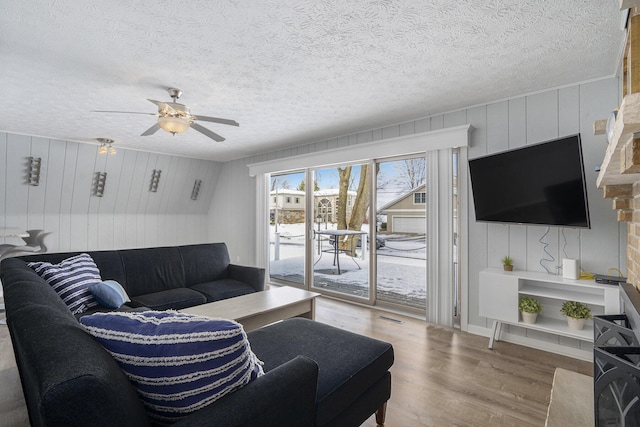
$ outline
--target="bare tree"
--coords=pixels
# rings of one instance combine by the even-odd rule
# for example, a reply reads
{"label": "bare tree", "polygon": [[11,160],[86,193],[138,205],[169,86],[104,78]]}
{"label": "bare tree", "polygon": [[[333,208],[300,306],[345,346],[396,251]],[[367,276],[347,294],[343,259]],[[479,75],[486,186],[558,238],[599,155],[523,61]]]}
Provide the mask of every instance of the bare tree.
{"label": "bare tree", "polygon": [[426,182],[426,163],[424,158],[412,158],[400,161],[393,165],[395,169],[396,167],[397,173],[395,180],[397,184],[408,190],[414,189]]}
{"label": "bare tree", "polygon": [[[347,222],[347,207],[349,184],[356,181],[351,176],[352,167],[348,166],[343,168],[338,168],[339,178],[339,202],[337,213],[338,218],[337,229],[361,230],[366,219],[370,204],[370,194],[368,182],[370,170],[367,164],[363,164],[360,168],[360,175],[355,198],[348,223]],[[348,238],[339,242],[340,248],[350,255],[355,257],[355,248],[357,240],[353,235]],[[376,174],[379,170],[378,164],[376,167]],[[363,240],[362,244],[366,244]]]}

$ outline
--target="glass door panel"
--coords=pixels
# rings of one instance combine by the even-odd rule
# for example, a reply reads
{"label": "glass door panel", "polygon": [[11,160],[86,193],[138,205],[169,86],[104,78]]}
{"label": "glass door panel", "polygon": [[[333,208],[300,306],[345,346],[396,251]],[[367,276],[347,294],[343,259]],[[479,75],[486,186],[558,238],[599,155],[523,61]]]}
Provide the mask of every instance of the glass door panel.
{"label": "glass door panel", "polygon": [[304,288],[305,243],[305,172],[274,175],[270,176],[269,209],[269,244],[270,248],[269,269],[270,279],[282,282]]}
{"label": "glass door panel", "polygon": [[317,290],[340,294],[346,296],[369,299],[370,295],[369,276],[369,255],[366,243],[369,234],[370,178],[369,164],[361,164],[313,170],[314,181],[313,202],[314,211],[313,262],[313,280],[312,287]]}
{"label": "glass door panel", "polygon": [[378,172],[376,182],[376,228],[377,232],[376,245],[376,300],[426,311],[426,252],[426,162],[424,156],[400,160],[378,162]]}

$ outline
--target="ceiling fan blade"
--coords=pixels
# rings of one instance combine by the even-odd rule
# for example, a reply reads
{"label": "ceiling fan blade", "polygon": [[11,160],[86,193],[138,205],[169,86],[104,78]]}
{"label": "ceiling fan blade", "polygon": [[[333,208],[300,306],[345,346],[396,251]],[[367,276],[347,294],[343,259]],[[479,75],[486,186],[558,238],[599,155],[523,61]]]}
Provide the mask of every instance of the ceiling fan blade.
{"label": "ceiling fan blade", "polygon": [[140,135],[143,136],[148,136],[153,134],[160,129],[160,127],[158,123],[156,123],[142,134]]}
{"label": "ceiling fan blade", "polygon": [[159,109],[164,110],[168,113],[172,114],[176,113],[176,111],[169,103],[165,102],[158,101],[150,99],[146,99],[149,101],[159,107]]}
{"label": "ceiling fan blade", "polygon": [[110,113],[118,113],[133,114],[137,114],[150,115],[157,116],[157,113],[136,112],[122,111],[118,111],[100,110],[91,110],[91,112]]}
{"label": "ceiling fan blade", "polygon": [[216,133],[194,122],[190,124],[192,128],[210,138],[216,140],[214,141],[221,142],[225,140],[225,139]]}
{"label": "ceiling fan blade", "polygon": [[234,120],[220,118],[204,116],[195,115],[191,115],[192,119],[196,120],[212,122],[218,123],[235,126],[239,126],[239,123],[238,123]]}

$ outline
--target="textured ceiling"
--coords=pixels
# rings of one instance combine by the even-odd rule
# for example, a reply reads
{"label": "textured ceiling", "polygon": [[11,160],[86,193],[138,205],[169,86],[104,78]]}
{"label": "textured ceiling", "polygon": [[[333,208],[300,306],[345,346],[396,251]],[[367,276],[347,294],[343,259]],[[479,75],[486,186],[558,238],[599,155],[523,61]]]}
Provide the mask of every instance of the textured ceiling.
{"label": "textured ceiling", "polygon": [[[92,143],[97,137],[114,138],[116,146],[221,161],[311,142],[572,83],[614,75],[625,35],[620,28],[621,16],[616,0],[455,0],[182,0],[163,1],[99,0],[22,0],[3,3],[0,19],[0,80],[2,84],[0,124],[1,131]],[[201,123],[228,139],[219,144],[193,130],[174,136],[161,130],[151,136],[139,136],[156,122],[150,115],[96,113],[91,110],[116,110],[155,113],[157,108],[145,99],[170,100],[165,88],[172,86],[183,90],[182,102],[195,114],[235,119],[241,127]]]}

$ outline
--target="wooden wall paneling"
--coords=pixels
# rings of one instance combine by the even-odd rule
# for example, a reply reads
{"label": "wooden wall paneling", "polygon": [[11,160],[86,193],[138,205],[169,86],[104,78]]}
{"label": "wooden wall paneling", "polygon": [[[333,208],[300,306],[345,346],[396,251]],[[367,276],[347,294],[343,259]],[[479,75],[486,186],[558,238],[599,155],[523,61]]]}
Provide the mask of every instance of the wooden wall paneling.
{"label": "wooden wall paneling", "polygon": [[430,118],[425,118],[414,121],[414,131],[415,133],[419,133],[429,131],[431,130],[431,122]]}
{"label": "wooden wall paneling", "polygon": [[[171,185],[171,180],[174,175],[175,177],[175,167],[172,163],[172,157],[161,154],[157,156],[157,160],[154,169],[162,171],[158,187],[156,192],[149,192],[149,198],[145,212],[148,214],[159,214],[161,202],[163,196],[169,189]],[[148,179],[151,180],[151,170],[148,174]]]}
{"label": "wooden wall paneling", "polygon": [[46,179],[48,166],[49,148],[49,140],[44,138],[36,137],[31,137],[31,157],[41,159],[40,178],[38,186],[27,185],[28,199],[27,224],[27,229],[44,229],[44,220],[45,200],[48,183]]}
{"label": "wooden wall paneling", "polygon": [[444,116],[442,115],[436,115],[438,116],[433,116],[431,119],[431,130],[436,130],[444,128]]}
{"label": "wooden wall paneling", "polygon": [[[558,91],[554,90],[532,95],[526,97],[526,107],[527,145],[531,145],[558,137]],[[549,245],[546,246],[539,241],[546,232],[546,226],[527,226],[527,270],[545,272],[544,266],[540,265],[540,260],[549,259],[549,261],[543,261],[543,265],[553,274],[557,273],[559,240],[556,228],[550,228],[543,241]],[[545,247],[549,254],[545,254]]]}
{"label": "wooden wall paneling", "polygon": [[99,245],[100,239],[99,231],[101,223],[108,223],[105,225],[112,229],[113,225],[112,218],[108,218],[104,215],[101,219],[98,215],[100,209],[101,202],[110,191],[110,187],[115,177],[111,176],[107,173],[104,189],[102,197],[98,197],[96,193],[97,189],[95,185],[97,173],[103,173],[107,172],[107,166],[108,156],[98,154],[98,146],[93,146],[94,164],[94,169],[92,173],[92,180],[91,195],[89,199],[89,208],[87,214],[87,219],[88,223],[87,230],[87,250],[96,250],[100,249]]}
{"label": "wooden wall paneling", "polygon": [[[416,122],[413,121],[409,122],[400,124],[400,136],[411,135],[412,135],[416,133],[415,128],[415,123]],[[373,132],[371,132],[372,139],[370,140],[373,140]]]}
{"label": "wooden wall paneling", "polygon": [[90,222],[88,212],[89,214],[91,202],[94,174],[96,170],[96,158],[97,146],[86,144],[77,144],[78,148],[78,154],[76,166],[76,172],[73,185],[73,194],[71,208],[71,250],[86,250],[97,242],[97,226],[94,221]]}
{"label": "wooden wall paneling", "polygon": [[[467,124],[467,115],[470,110],[459,110],[459,111],[448,113],[443,116],[443,126],[444,128],[462,125]],[[485,106],[479,107],[483,110],[487,110]]]}
{"label": "wooden wall paneling", "polygon": [[[522,98],[512,99],[508,101],[508,109],[507,114],[504,118],[508,126],[508,149],[512,149],[524,146],[527,142],[527,129],[526,100],[523,96]],[[509,227],[509,244],[510,250],[514,257],[522,260],[520,264],[522,269],[529,270],[527,251],[527,232],[525,226],[515,225]]]}
{"label": "wooden wall paneling", "polygon": [[211,206],[215,187],[217,183],[217,177],[222,165],[221,163],[202,160],[195,160],[193,167],[196,173],[192,181],[198,179],[202,181],[199,194],[198,199],[189,204],[189,208],[185,213],[192,215],[196,214],[207,215]]}
{"label": "wooden wall paneling", "polygon": [[179,214],[184,213],[188,210],[188,206],[196,201],[191,200],[191,196],[195,180],[195,177],[197,170],[193,167],[195,160],[188,158],[178,158],[178,169],[174,184],[171,192],[171,196],[168,204],[166,207],[166,212],[174,214]]}
{"label": "wooden wall paneling", "polygon": [[131,194],[135,188],[138,192],[142,189],[139,184],[142,180],[142,173],[139,173],[141,179],[136,179],[137,163],[137,157],[139,152],[134,150],[129,150],[119,149],[116,155],[120,157],[121,161],[120,175],[118,181],[118,186],[116,190],[117,197],[113,208],[113,212],[119,214],[125,214],[129,212]]}
{"label": "wooden wall paneling", "polygon": [[[558,90],[558,130],[558,136],[572,135],[580,132],[580,91],[578,85],[564,88]],[[559,265],[561,265],[563,258],[569,258],[580,259],[580,237],[581,231],[577,229],[563,228],[560,232],[559,246],[558,251]],[[558,273],[562,274],[561,269]]]}
{"label": "wooden wall paneling", "polygon": [[[172,156],[169,159],[169,165],[167,168],[167,173],[164,177],[164,187],[161,195],[157,213],[164,214],[171,212],[170,206],[178,204],[184,204],[184,200],[181,200],[180,193],[181,191],[179,187],[183,182],[182,178],[183,172],[183,158]],[[165,172],[163,169],[163,176]]]}
{"label": "wooden wall paneling", "polygon": [[507,150],[509,147],[509,123],[508,119],[509,115],[509,104],[506,100],[498,103],[490,104],[486,107],[487,111],[486,135],[487,143],[487,153],[495,153]]}
{"label": "wooden wall paneling", "polygon": [[[188,215],[192,215],[196,213],[201,203],[205,196],[204,186],[205,182],[200,175],[200,167],[202,160],[194,159],[187,159],[189,163],[185,166],[186,170],[184,176],[183,191],[185,194],[184,202],[182,208],[174,205],[173,209],[176,213],[180,213]],[[195,182],[198,178],[202,181],[197,200],[192,200],[191,195],[193,191]]]}
{"label": "wooden wall paneling", "polygon": [[[122,175],[124,171],[124,150],[120,150],[114,155],[97,155],[105,159],[104,171],[107,173],[107,180],[103,197],[99,198],[98,212],[101,214],[111,214],[115,212],[118,199],[122,198],[127,199],[120,194]],[[125,189],[125,194],[127,193]]]}
{"label": "wooden wall paneling", "polygon": [[527,109],[527,144],[533,144],[553,139],[558,137],[559,122],[558,109],[558,91],[554,90],[532,95],[526,97]]}
{"label": "wooden wall paneling", "polygon": [[75,166],[76,170],[73,186],[73,194],[71,208],[72,214],[86,214],[90,211],[89,209],[91,202],[94,174],[96,171],[96,160],[97,146],[86,144],[77,144],[78,148],[78,154],[77,161]]}
{"label": "wooden wall paneling", "polygon": [[[0,132],[0,194],[0,228],[4,228],[8,225],[5,223],[6,219],[6,177],[7,165],[9,160],[7,156],[7,143],[8,133]],[[5,238],[0,237],[0,243],[5,243]]]}
{"label": "wooden wall paneling", "polygon": [[580,132],[580,116],[579,112],[580,100],[580,94],[579,87],[575,86],[564,88],[558,90],[558,136],[564,136],[576,134]]}
{"label": "wooden wall paneling", "polygon": [[71,214],[74,183],[75,179],[79,144],[65,141],[64,143],[65,147],[64,151],[65,153],[64,164],[62,174],[62,189],[60,202],[59,243],[58,249],[61,251],[67,251],[71,250]]}
{"label": "wooden wall paneling", "polygon": [[61,203],[63,192],[64,168],[66,156],[66,149],[67,145],[65,141],[57,140],[49,140],[49,148],[46,163],[46,174],[44,177],[46,184],[46,188],[44,204],[44,219],[43,230],[50,233],[45,240],[46,247],[56,250],[60,247],[60,217]]}
{"label": "wooden wall paneling", "polygon": [[[156,153],[147,153],[148,155],[147,161],[145,164],[145,169],[143,175],[143,179],[141,183],[141,192],[138,201],[138,205],[137,214],[144,214],[149,212],[148,204],[150,197],[157,194],[150,191],[151,176],[154,169],[162,169],[157,165],[159,155]],[[162,173],[166,174],[166,170],[161,172],[161,182],[162,180]],[[157,190],[161,190],[159,186]]]}
{"label": "wooden wall paneling", "polygon": [[137,151],[135,158],[135,164],[131,180],[131,185],[127,202],[126,213],[129,214],[136,214],[143,213],[146,206],[147,195],[149,187],[151,171],[154,167],[149,167],[152,155],[151,153]]}
{"label": "wooden wall paneling", "polygon": [[97,247],[104,250],[108,249],[122,247],[116,244],[116,239],[124,234],[124,220],[122,215],[116,215],[116,206],[119,199],[126,199],[129,193],[125,190],[124,195],[120,194],[123,169],[124,169],[124,150],[120,149],[115,155],[98,155],[104,157],[106,162],[104,171],[105,170],[107,174],[107,180],[103,197],[99,198],[98,213],[99,217],[98,222],[98,236]]}
{"label": "wooden wall paneling", "polygon": [[618,97],[616,80],[610,79],[580,85],[580,123],[590,216],[592,227],[597,233],[586,231],[582,233],[581,244],[581,256],[583,267],[588,271],[606,274],[607,269],[620,265],[620,259],[626,260],[626,248],[620,253],[620,247],[612,237],[618,235],[623,235],[626,231],[626,224],[616,222],[616,213],[611,208],[611,201],[603,198],[601,190],[597,189],[595,184],[597,177],[595,166],[601,164],[607,145],[605,135],[594,135],[591,131],[594,120],[607,117],[612,108],[617,105]]}
{"label": "wooden wall paneling", "polygon": [[385,139],[394,138],[400,136],[400,129],[399,125],[392,125],[394,126],[390,126],[382,128],[382,138]]}
{"label": "wooden wall paneling", "polygon": [[[9,159],[6,165],[6,206],[5,210],[6,214],[6,226],[9,228],[18,228],[26,231],[28,225],[27,217],[28,207],[28,197],[27,172],[28,158],[31,153],[31,139],[29,136],[9,134],[7,141],[7,159]],[[8,238],[7,243],[18,244],[22,243],[21,239],[15,238]]]}
{"label": "wooden wall paneling", "polygon": [[[141,247],[144,241],[142,233],[138,223],[143,223],[143,220],[138,220],[139,216],[143,216],[143,208],[146,202],[150,177],[147,173],[151,154],[146,152],[134,151],[135,155],[128,153],[126,159],[128,165],[131,160],[133,164],[129,186],[130,185],[125,211],[125,247],[130,248]],[[127,183],[123,182],[124,186]],[[142,202],[143,198],[145,202]]]}
{"label": "wooden wall paneling", "polygon": [[[149,153],[147,162],[146,162],[143,180],[141,184],[142,188],[140,195],[136,220],[136,232],[137,246],[144,247],[150,246],[146,237],[146,229],[149,223],[149,207],[150,199],[158,195],[158,193],[154,193],[149,190],[151,179],[153,169],[158,169],[162,170],[158,165],[158,161],[159,155],[155,153]],[[160,192],[160,187],[157,188]],[[161,175],[161,182],[162,180],[162,173]],[[163,181],[159,184],[162,185]]]}
{"label": "wooden wall paneling", "polygon": [[[490,326],[487,319],[479,315],[479,272],[488,265],[488,244],[489,228],[488,223],[476,222],[474,208],[472,191],[468,191],[467,211],[468,225],[468,236],[469,254],[476,254],[468,259],[468,319],[470,323],[486,327]],[[468,160],[487,154],[487,143],[486,139],[487,129],[486,119],[487,115],[486,110],[476,109],[467,116],[474,128],[471,137],[470,145],[467,151]],[[439,120],[431,120],[432,130],[441,128],[443,121],[441,115]],[[471,188],[469,179],[467,179],[467,188]],[[468,170],[468,165],[463,166]]]}
{"label": "wooden wall paneling", "polygon": [[[372,131],[368,131],[366,132],[362,132],[357,134],[356,137],[356,143],[364,143],[373,141],[373,133]],[[403,135],[403,128],[401,125],[400,130],[400,135]]]}

